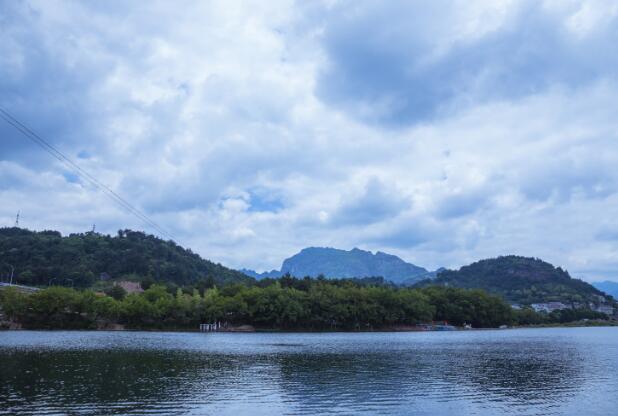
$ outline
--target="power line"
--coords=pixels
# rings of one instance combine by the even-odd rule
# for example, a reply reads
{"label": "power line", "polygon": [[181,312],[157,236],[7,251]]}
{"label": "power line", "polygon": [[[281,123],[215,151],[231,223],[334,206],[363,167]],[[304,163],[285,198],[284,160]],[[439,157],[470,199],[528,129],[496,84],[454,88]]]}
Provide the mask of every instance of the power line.
{"label": "power line", "polygon": [[0,107],[0,117],[26,137],[38,145],[68,168],[76,173],[78,176],[87,181],[103,192],[115,202],[127,211],[155,230],[162,235],[174,240],[172,236],[154,221],[131,204],[106,185],[90,174],[40,136],[14,117],[7,111]]}
{"label": "power line", "polygon": [[172,239],[174,238],[155,222],[136,208],[106,185],[102,183],[79,166],[49,143],[18,120],[5,110],[0,107],[0,116],[8,123],[15,128],[25,136],[34,142],[62,163],[69,169],[74,171],[77,175],[105,193],[119,205],[129,212],[164,236]]}

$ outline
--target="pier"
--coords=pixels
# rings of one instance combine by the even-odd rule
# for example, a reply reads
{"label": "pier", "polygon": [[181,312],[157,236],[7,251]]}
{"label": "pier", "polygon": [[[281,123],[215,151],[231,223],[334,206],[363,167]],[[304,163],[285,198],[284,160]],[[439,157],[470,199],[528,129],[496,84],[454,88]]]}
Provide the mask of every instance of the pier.
{"label": "pier", "polygon": [[222,329],[228,325],[222,325],[221,322],[216,322],[214,323],[204,323],[199,325],[200,332],[216,332]]}

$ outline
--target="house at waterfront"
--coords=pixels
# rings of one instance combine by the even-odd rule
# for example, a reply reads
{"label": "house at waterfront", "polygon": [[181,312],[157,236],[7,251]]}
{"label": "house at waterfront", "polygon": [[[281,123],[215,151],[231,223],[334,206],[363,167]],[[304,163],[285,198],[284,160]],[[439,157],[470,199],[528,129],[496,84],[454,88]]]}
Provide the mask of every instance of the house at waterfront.
{"label": "house at waterfront", "polygon": [[599,305],[592,309],[596,312],[602,313],[608,315],[608,316],[612,316],[614,313],[614,309],[612,306],[606,305]]}
{"label": "house at waterfront", "polygon": [[115,285],[122,287],[128,294],[135,293],[140,293],[144,292],[144,291],[141,286],[140,282],[124,281],[120,281],[115,283]]}
{"label": "house at waterfront", "polygon": [[543,312],[550,313],[556,310],[570,309],[571,308],[567,305],[566,305],[561,302],[550,302],[546,303],[536,303],[531,305],[531,306],[535,312]]}
{"label": "house at waterfront", "polygon": [[596,300],[601,304],[602,304],[606,303],[607,299],[603,296],[599,295],[595,295]]}
{"label": "house at waterfront", "polygon": [[547,304],[543,303],[533,303],[535,304],[531,304],[531,308],[536,312],[548,312],[548,308]]}

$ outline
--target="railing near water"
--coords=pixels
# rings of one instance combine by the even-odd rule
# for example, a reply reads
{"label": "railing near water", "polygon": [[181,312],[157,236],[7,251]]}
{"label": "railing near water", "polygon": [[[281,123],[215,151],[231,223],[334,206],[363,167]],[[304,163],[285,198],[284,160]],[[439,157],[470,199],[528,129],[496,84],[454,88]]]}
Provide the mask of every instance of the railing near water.
{"label": "railing near water", "polygon": [[34,292],[40,290],[39,288],[27,286],[20,285],[1,282],[0,283],[0,288],[7,287],[13,287],[20,290],[25,291],[29,291]]}
{"label": "railing near water", "polygon": [[225,327],[220,323],[222,322],[214,322],[216,323],[212,323],[200,324],[200,332],[215,332],[220,330]]}

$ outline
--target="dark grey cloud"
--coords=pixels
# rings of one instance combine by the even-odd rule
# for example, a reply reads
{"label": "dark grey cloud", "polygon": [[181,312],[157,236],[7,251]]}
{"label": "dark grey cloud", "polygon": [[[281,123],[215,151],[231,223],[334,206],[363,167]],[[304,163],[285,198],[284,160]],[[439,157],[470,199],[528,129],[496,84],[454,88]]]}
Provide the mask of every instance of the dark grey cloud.
{"label": "dark grey cloud", "polygon": [[336,226],[341,225],[366,225],[392,218],[396,216],[403,211],[410,207],[410,200],[394,187],[386,184],[377,177],[373,177],[368,180],[360,194],[356,195],[352,194],[348,195],[345,194],[341,196],[342,204],[332,217],[329,223]]}
{"label": "dark grey cloud", "polygon": [[618,242],[618,226],[608,226],[606,225],[598,230],[595,236],[597,240],[603,241],[614,242]]}
{"label": "dark grey cloud", "polygon": [[440,200],[435,210],[435,213],[439,218],[446,219],[456,218],[475,213],[489,203],[492,191],[488,189],[470,189],[465,192],[456,192],[449,195]]}
{"label": "dark grey cloud", "polygon": [[[618,192],[618,173],[613,165],[613,162],[605,160],[599,155],[574,157],[567,154],[557,155],[555,154],[547,158],[529,162],[527,166],[522,166],[520,173],[523,177],[517,180],[524,195],[528,198],[540,201],[546,201],[550,199],[561,201],[567,201],[576,196],[584,196],[588,198],[605,198],[614,193]],[[592,152],[600,151],[595,148]]]}
{"label": "dark grey cloud", "polygon": [[[89,151],[96,152],[98,144],[102,142],[101,127],[98,123],[104,116],[105,108],[93,98],[92,91],[113,68],[110,60],[100,56],[91,56],[87,53],[73,54],[77,50],[81,50],[80,35],[69,30],[50,34],[40,18],[39,12],[27,2],[1,2],[0,10],[0,106],[9,112],[50,143],[73,157],[82,152]],[[2,120],[0,124],[0,154],[9,159],[23,160],[31,168],[38,167],[45,168],[56,162],[51,157]]]}
{"label": "dark grey cloud", "polygon": [[[473,37],[461,35],[455,30],[463,21],[457,21],[457,13],[464,14],[449,1],[372,2],[345,2],[328,16],[322,42],[329,61],[320,74],[316,90],[323,101],[363,121],[388,126],[403,126],[418,122],[427,122],[479,102],[517,98],[540,93],[560,85],[577,88],[605,77],[615,78],[618,73],[618,56],[612,52],[618,39],[618,20],[614,17],[606,27],[581,36],[568,31],[563,16],[548,9],[540,2],[518,2],[498,27]],[[488,20],[485,25],[496,24]]]}
{"label": "dark grey cloud", "polygon": [[410,218],[397,222],[380,230],[379,233],[367,239],[367,241],[379,247],[383,247],[391,249],[398,249],[413,250],[422,244],[436,238],[436,234],[437,229],[426,222],[413,218]]}

